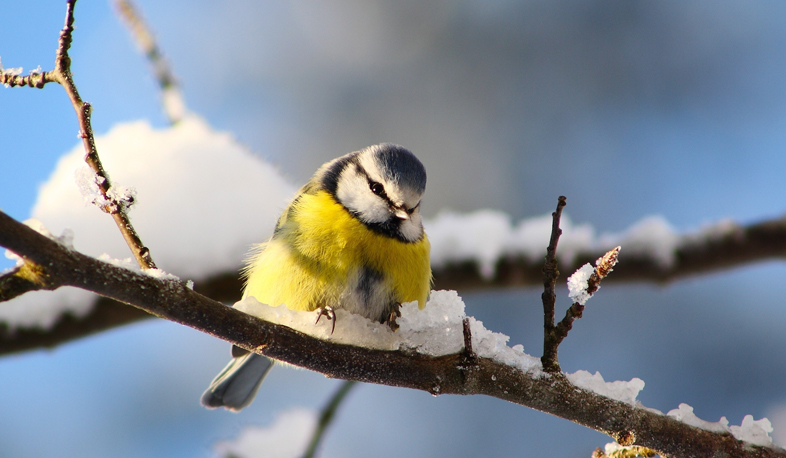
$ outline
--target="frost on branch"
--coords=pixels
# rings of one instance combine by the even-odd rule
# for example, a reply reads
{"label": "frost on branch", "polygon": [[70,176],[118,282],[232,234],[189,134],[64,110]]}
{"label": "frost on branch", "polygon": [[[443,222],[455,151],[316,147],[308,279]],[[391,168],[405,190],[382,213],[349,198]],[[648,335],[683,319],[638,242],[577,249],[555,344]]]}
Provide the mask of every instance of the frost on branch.
{"label": "frost on branch", "polygon": [[566,374],[567,378],[575,385],[606,397],[624,402],[636,406],[638,393],[644,388],[645,383],[642,379],[634,378],[627,382],[623,381],[606,382],[600,373],[596,371],[594,374],[584,370],[580,370],[571,374]]}
{"label": "frost on branch", "polygon": [[579,268],[573,275],[567,278],[567,283],[569,291],[569,296],[572,301],[581,305],[585,305],[587,300],[592,296],[588,293],[589,285],[589,278],[595,273],[595,269],[588,263]]}
{"label": "frost on branch", "polygon": [[733,425],[729,427],[729,422],[725,416],[720,418],[719,422],[711,422],[701,419],[695,415],[693,407],[685,403],[681,403],[678,408],[668,412],[667,415],[689,425],[709,431],[723,433],[731,433],[735,438],[755,445],[764,446],[772,445],[772,439],[769,434],[773,432],[773,428],[769,419],[765,418],[758,420],[754,420],[752,415],[746,415],[739,426]]}
{"label": "frost on branch", "polygon": [[567,280],[569,291],[569,296],[573,302],[581,305],[585,305],[587,300],[600,288],[600,281],[608,275],[616,264],[621,247],[618,246],[596,260],[596,267],[593,268],[590,264],[586,264],[579,269],[572,275]]}
{"label": "frost on branch", "polygon": [[105,182],[105,178],[98,175],[89,166],[85,165],[75,170],[75,180],[78,188],[86,203],[94,205],[107,212],[114,208],[126,211],[130,209],[136,200],[136,190],[131,187],[121,186],[115,181],[105,195],[101,191],[100,186]]}

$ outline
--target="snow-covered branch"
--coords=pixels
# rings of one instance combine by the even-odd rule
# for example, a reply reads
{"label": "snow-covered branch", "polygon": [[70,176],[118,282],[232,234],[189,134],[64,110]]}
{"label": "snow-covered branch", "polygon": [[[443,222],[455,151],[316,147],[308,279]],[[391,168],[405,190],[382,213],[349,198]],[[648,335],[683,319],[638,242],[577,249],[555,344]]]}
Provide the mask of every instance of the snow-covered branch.
{"label": "snow-covered branch", "polygon": [[[565,272],[572,272],[584,263],[593,261],[604,254],[603,248],[592,248],[593,244],[605,241],[604,247],[625,242],[625,259],[604,282],[658,282],[674,280],[691,275],[706,274],[747,264],[786,257],[786,219],[778,218],[745,226],[728,222],[720,222],[693,233],[674,234],[673,263],[664,264],[662,256],[654,249],[636,249],[636,233],[653,224],[642,222],[619,236],[601,236],[591,243],[585,243],[569,258],[561,257],[559,268]],[[0,355],[52,346],[150,317],[130,307],[104,298],[98,299],[89,296],[82,299],[88,310],[77,317],[68,313],[55,316],[50,326],[16,324],[10,323],[15,332],[0,333]],[[466,254],[463,261],[435,259],[433,266],[436,289],[453,289],[465,292],[475,289],[541,285],[543,264],[542,243],[548,236],[539,237],[540,257],[506,252],[497,255],[491,276],[484,275],[477,255]],[[222,268],[195,282],[195,290],[209,297],[224,302],[234,302],[240,299],[241,283],[237,273],[240,265]],[[35,288],[11,275],[0,276],[0,300],[19,288],[19,294]],[[570,234],[577,229],[568,222],[562,250],[576,246]],[[475,215],[462,215],[464,224],[458,223],[457,228],[469,226],[481,217]],[[438,232],[429,235],[436,246],[443,242],[445,235]],[[543,217],[520,222],[519,227],[529,224],[542,224]],[[89,233],[90,227],[80,227],[78,234]],[[52,309],[63,309],[55,304],[41,304]],[[221,239],[232,240],[228,235]],[[215,255],[207,257],[215,261]]]}
{"label": "snow-covered branch", "polygon": [[473,350],[461,349],[457,352],[436,356],[411,350],[376,349],[322,340],[284,326],[263,320],[221,304],[193,291],[178,280],[136,272],[91,258],[41,234],[0,212],[0,244],[23,258],[24,262],[42,266],[47,288],[70,285],[127,303],[160,317],[186,325],[252,351],[322,373],[329,377],[424,390],[434,394],[484,394],[549,413],[608,434],[624,445],[636,444],[656,450],[665,455],[690,456],[786,457],[786,451],[773,447],[754,446],[736,439],[730,434],[707,431],[637,405],[632,399],[621,402],[575,386],[561,373],[548,374],[540,370],[537,362],[523,368],[522,363],[497,357],[487,344],[482,354],[474,343]]}
{"label": "snow-covered branch", "polygon": [[[776,259],[786,259],[786,218],[780,217],[746,225],[724,220],[692,232],[678,233],[661,217],[651,217],[641,220],[623,233],[594,235],[594,229],[586,225],[576,226],[563,224],[564,233],[560,248],[565,255],[558,257],[559,269],[565,272],[573,271],[583,264],[593,262],[615,246],[625,246],[625,259],[606,282],[668,282],[695,275],[708,274],[753,263]],[[491,223],[498,228],[495,232],[501,232],[499,244],[492,250],[477,248],[473,251],[465,250],[469,237],[439,233],[449,224],[439,225],[440,217],[426,228],[438,251],[442,243],[452,248],[447,253],[459,253],[448,257],[437,251],[433,261],[436,286],[448,289],[491,288],[539,285],[542,281],[542,241],[547,239],[551,215],[521,221],[518,225],[512,225],[499,215],[483,214],[451,215],[451,225],[457,233],[463,227]]]}

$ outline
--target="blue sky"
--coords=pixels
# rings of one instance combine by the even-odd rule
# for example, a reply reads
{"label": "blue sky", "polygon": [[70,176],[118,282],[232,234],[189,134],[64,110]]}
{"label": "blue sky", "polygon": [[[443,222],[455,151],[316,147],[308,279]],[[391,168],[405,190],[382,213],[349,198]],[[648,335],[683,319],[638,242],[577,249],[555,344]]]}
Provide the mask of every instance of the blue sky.
{"label": "blue sky", "polygon": [[[518,218],[551,212],[560,193],[568,196],[568,211],[575,223],[589,222],[600,231],[619,231],[647,215],[661,214],[683,231],[728,217],[745,223],[784,214],[786,59],[780,45],[786,37],[786,11],[780,2],[506,2],[337,2],[286,5],[237,0],[228,2],[139,2],[179,78],[189,107],[219,129],[228,131],[300,184],[325,160],[373,143],[390,140],[413,149],[430,172],[425,214],[445,209],[499,208]],[[308,371],[274,370],[254,406],[238,415],[201,409],[197,398],[227,356],[226,344],[175,324],[149,321],[48,350],[0,359],[1,456],[209,456],[210,443],[236,435],[242,424],[266,424],[286,406],[320,407],[336,384]],[[785,274],[783,264],[774,262],[665,285],[606,286],[561,349],[564,369],[599,370],[607,380],[641,377],[647,384],[640,398],[647,405],[666,411],[685,401],[708,421],[724,415],[737,425],[748,412],[758,418],[786,401],[781,381],[786,374],[783,299],[777,288]],[[326,444],[326,456],[470,456],[478,454],[584,456],[607,441],[602,435],[551,417],[488,398],[434,397],[424,393],[365,385],[353,392]],[[166,124],[146,62],[136,51],[108,2],[80,2],[77,6],[73,72],[82,97],[94,105],[93,127],[100,134],[119,122],[144,118],[161,127]],[[38,190],[60,156],[78,143],[75,115],[61,88],[51,85],[42,90],[0,88],[3,178],[0,182],[0,208],[18,219],[27,218]],[[63,2],[14,2],[0,16],[0,58],[5,67],[51,68],[64,12]],[[465,293],[469,312],[537,355],[541,346],[538,290]]]}

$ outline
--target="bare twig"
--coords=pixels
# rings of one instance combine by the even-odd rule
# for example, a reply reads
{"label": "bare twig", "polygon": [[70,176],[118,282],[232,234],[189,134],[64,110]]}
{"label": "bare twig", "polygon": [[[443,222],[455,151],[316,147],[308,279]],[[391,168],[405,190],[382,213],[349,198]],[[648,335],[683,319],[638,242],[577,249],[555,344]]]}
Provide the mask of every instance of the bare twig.
{"label": "bare twig", "polygon": [[[607,434],[626,445],[641,445],[670,456],[786,457],[786,450],[775,447],[758,447],[738,440],[728,434],[715,433],[690,426],[670,417],[601,396],[573,385],[560,373],[535,376],[492,359],[478,356],[469,361],[464,352],[437,357],[402,351],[375,350],[321,340],[241,312],[200,295],[179,282],[159,279],[102,262],[74,251],[40,234],[0,212],[0,244],[21,256],[28,262],[44,267],[51,284],[74,286],[133,305],[155,315],[193,328],[269,357],[319,372],[329,377],[423,390],[434,394],[484,394],[552,414]],[[474,370],[466,371],[467,364],[474,366]],[[439,387],[439,393],[434,390],[435,382]]]}
{"label": "bare twig", "polygon": [[45,84],[56,81],[52,77],[52,72],[41,72],[35,70],[24,76],[16,73],[15,69],[4,69],[0,67],[0,83],[9,87],[26,86],[33,88],[43,88]]}
{"label": "bare twig", "polygon": [[316,429],[303,458],[313,458],[320,443],[328,427],[334,418],[336,411],[351,389],[358,383],[354,381],[344,381],[332,397],[321,413]]}
{"label": "bare twig", "polygon": [[556,257],[556,253],[558,242],[562,232],[559,226],[563,208],[566,206],[566,196],[559,196],[558,203],[556,211],[552,213],[552,227],[550,240],[542,271],[543,277],[544,291],[542,295],[542,300],[544,312],[544,346],[543,355],[541,359],[544,370],[548,372],[559,372],[560,369],[557,358],[557,345],[554,344],[554,325],[555,303],[556,299],[555,290],[555,285],[559,274]]}
{"label": "bare twig", "polygon": [[168,62],[164,57],[150,29],[138,9],[131,0],[113,0],[119,15],[129,29],[133,39],[137,46],[144,54],[152,66],[156,80],[161,90],[162,103],[164,112],[171,124],[175,124],[182,119],[185,114],[185,105],[174,74]]}
{"label": "bare twig", "polygon": [[67,7],[64,27],[60,33],[53,71],[42,73],[32,73],[25,77],[21,77],[5,70],[0,70],[0,82],[12,86],[26,85],[32,87],[42,88],[47,82],[57,82],[64,88],[75,110],[80,128],[79,136],[83,141],[86,162],[97,176],[96,183],[103,199],[100,208],[111,215],[140,266],[144,268],[155,268],[149,249],[145,247],[132,225],[126,211],[130,202],[123,201],[116,198],[110,193],[111,183],[98,155],[91,124],[91,105],[81,99],[73,79],[70,68],[71,62],[69,51],[72,41],[75,0],[67,0]]}

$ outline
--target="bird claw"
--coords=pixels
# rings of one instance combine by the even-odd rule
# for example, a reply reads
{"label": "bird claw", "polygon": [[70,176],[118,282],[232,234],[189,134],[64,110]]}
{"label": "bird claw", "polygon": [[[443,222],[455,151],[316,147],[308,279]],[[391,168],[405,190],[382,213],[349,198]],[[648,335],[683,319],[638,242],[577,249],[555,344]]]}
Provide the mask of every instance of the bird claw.
{"label": "bird claw", "polygon": [[398,317],[401,317],[400,309],[401,305],[400,303],[396,303],[392,308],[389,316],[386,321],[391,330],[395,332],[399,327],[396,321]]}
{"label": "bird claw", "polygon": [[334,309],[330,306],[326,306],[321,308],[320,307],[315,324],[318,324],[323,315],[329,320],[332,321],[332,327],[331,334],[333,334],[335,330],[336,320],[336,315]]}

